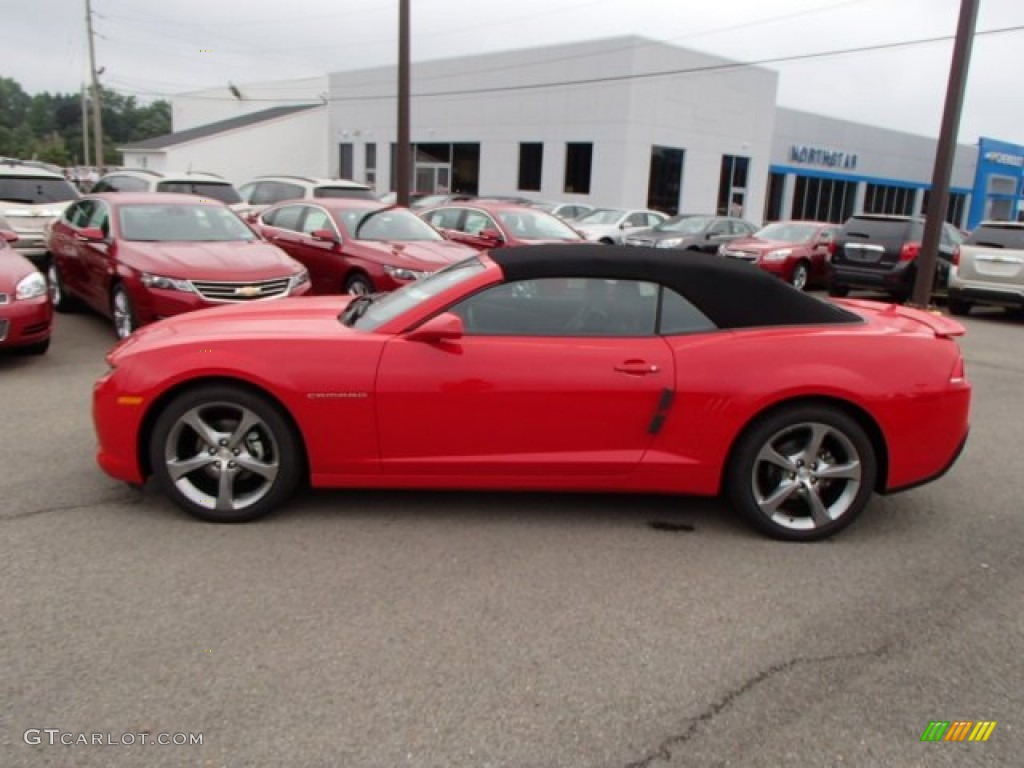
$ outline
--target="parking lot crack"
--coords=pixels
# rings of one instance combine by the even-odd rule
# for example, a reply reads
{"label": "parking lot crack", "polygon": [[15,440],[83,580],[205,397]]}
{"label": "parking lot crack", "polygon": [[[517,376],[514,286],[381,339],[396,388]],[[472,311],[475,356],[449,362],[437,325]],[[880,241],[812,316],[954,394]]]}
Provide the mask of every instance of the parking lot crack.
{"label": "parking lot crack", "polygon": [[43,507],[15,512],[8,514],[0,514],[0,520],[8,521],[25,519],[49,513],[67,512],[91,508],[99,505],[112,504],[141,504],[143,496],[141,492],[130,490],[130,491],[104,497],[79,502],[74,504]]}
{"label": "parking lot crack", "polygon": [[889,645],[884,645],[879,648],[856,652],[817,657],[798,657],[776,664],[761,671],[721,697],[696,716],[686,721],[685,726],[680,732],[665,739],[652,752],[637,760],[627,763],[625,768],[649,768],[659,761],[669,762],[672,758],[673,751],[686,744],[705,726],[719,714],[734,705],[736,701],[768,680],[778,675],[800,666],[823,664],[867,658],[883,658],[889,651]]}

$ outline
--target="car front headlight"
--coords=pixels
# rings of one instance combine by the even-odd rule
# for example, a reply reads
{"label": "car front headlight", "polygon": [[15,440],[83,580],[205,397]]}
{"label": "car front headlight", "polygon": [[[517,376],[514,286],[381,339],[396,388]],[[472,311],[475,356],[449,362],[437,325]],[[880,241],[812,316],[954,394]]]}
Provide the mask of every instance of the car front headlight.
{"label": "car front headlight", "polygon": [[195,292],[190,282],[186,280],[161,276],[147,273],[142,274],[142,282],[147,288],[151,288],[167,290],[173,290],[185,292]]}
{"label": "car front headlight", "polygon": [[671,238],[669,239],[660,240],[656,242],[656,247],[661,248],[671,248],[680,246],[684,242],[684,238]]}
{"label": "car front headlight", "polygon": [[304,269],[291,277],[289,287],[290,291],[310,282],[309,272]]}
{"label": "car front headlight", "polygon": [[16,300],[26,300],[36,298],[45,295],[47,291],[47,284],[46,280],[42,274],[38,272],[34,272],[19,281],[16,286],[15,295]]}
{"label": "car front headlight", "polygon": [[408,269],[389,265],[385,265],[384,269],[387,274],[394,279],[408,281],[417,280],[427,276],[427,272]]}
{"label": "car front headlight", "polygon": [[792,249],[779,249],[765,253],[762,258],[765,261],[773,262],[776,261],[782,261],[789,257],[792,253]]}

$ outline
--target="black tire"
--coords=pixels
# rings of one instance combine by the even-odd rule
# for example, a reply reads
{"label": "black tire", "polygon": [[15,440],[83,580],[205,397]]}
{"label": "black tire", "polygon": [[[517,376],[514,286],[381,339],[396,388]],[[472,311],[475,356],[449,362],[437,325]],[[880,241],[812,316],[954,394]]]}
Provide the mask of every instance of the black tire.
{"label": "black tire", "polygon": [[374,288],[371,282],[365,275],[357,273],[346,280],[344,287],[345,294],[359,295],[374,294]]}
{"label": "black tire", "polygon": [[46,273],[48,289],[54,310],[61,313],[68,313],[76,310],[79,306],[75,299],[67,292],[62,275],[55,259],[51,257],[47,262]]}
{"label": "black tire", "polygon": [[972,307],[971,303],[960,299],[955,299],[950,296],[947,300],[947,308],[952,315],[961,316],[967,316],[970,312]]}
{"label": "black tire", "polygon": [[793,287],[802,291],[806,289],[809,281],[810,273],[809,263],[802,260],[795,265],[790,282]]}
{"label": "black tire", "polygon": [[116,338],[123,340],[132,334],[139,326],[133,303],[129,294],[123,284],[117,283],[111,287],[110,307],[111,317]]}
{"label": "black tire", "polygon": [[[832,536],[853,522],[861,513],[872,495],[876,481],[877,461],[872,444],[865,431],[852,417],[832,407],[817,405],[795,405],[777,410],[755,421],[738,440],[726,469],[724,492],[732,507],[760,531],[774,538],[790,541],[814,541]],[[844,472],[849,477],[839,477],[838,472]]]}
{"label": "black tire", "polygon": [[[154,425],[148,451],[154,478],[165,494],[180,507],[194,516],[210,522],[239,523],[263,517],[285,502],[294,493],[304,471],[300,439],[287,417],[266,397],[241,387],[229,385],[207,385],[184,392],[163,408]],[[186,463],[193,468],[182,467],[175,478],[171,476],[174,463]],[[244,419],[249,427],[241,435],[237,428]],[[227,471],[229,478],[222,486],[221,477]]]}
{"label": "black tire", "polygon": [[827,287],[828,296],[842,298],[848,296],[850,290],[849,286],[833,283],[829,283]]}
{"label": "black tire", "polygon": [[602,238],[598,241],[600,244],[609,245],[613,245],[614,243],[613,239],[607,238]]}

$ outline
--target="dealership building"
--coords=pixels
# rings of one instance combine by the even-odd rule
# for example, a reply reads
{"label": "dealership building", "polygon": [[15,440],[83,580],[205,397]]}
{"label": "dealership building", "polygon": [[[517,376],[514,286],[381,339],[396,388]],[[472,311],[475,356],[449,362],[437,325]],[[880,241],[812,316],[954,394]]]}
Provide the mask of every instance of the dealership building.
{"label": "dealership building", "polygon": [[[855,212],[922,213],[927,203],[937,144],[936,139],[777,107],[777,72],[637,37],[624,37],[413,63],[411,129],[414,191],[510,195],[620,207],[650,207],[672,213],[740,212],[754,222],[792,218],[842,221]],[[218,172],[240,184],[257,175],[302,175],[363,180],[382,193],[394,189],[396,176],[396,68],[380,67],[299,80],[233,85],[173,97],[174,133],[122,147],[125,167]],[[1024,147],[984,137],[976,144],[956,147],[947,220],[970,229],[984,218],[1016,219],[1024,208]]]}

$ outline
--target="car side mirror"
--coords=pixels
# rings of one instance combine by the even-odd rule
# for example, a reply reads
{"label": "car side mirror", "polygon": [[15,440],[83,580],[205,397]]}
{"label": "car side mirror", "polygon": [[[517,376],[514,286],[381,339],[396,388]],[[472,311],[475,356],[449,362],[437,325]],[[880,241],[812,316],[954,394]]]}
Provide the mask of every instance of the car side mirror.
{"label": "car side mirror", "polygon": [[104,242],[107,238],[106,234],[99,228],[93,227],[86,227],[77,231],[77,239],[84,242]]}
{"label": "car side mirror", "polygon": [[504,242],[504,239],[501,233],[495,229],[484,229],[479,233],[478,237],[491,243],[496,245]]}
{"label": "car side mirror", "polygon": [[0,239],[10,243],[16,242],[20,237],[14,231],[6,229],[0,229]]}
{"label": "car side mirror", "polygon": [[464,325],[461,317],[451,312],[444,312],[432,318],[407,334],[406,340],[430,343],[456,340],[464,336]]}
{"label": "car side mirror", "polygon": [[331,229],[318,229],[312,231],[310,234],[311,238],[318,241],[333,243],[339,243],[339,238]]}

